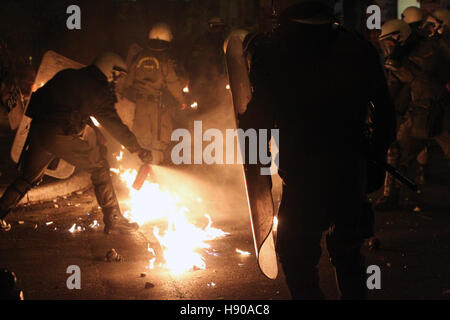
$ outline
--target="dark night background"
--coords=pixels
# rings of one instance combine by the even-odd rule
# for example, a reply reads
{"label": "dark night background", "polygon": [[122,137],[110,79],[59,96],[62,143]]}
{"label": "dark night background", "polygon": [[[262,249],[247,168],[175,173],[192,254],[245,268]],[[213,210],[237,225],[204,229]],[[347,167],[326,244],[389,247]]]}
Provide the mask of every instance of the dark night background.
{"label": "dark night background", "polygon": [[[103,51],[110,50],[126,57],[129,46],[134,42],[141,43],[146,39],[150,27],[157,22],[166,22],[172,27],[174,35],[173,47],[180,60],[186,63],[183,57],[187,55],[194,40],[206,31],[208,18],[219,16],[225,20],[230,30],[241,28],[256,30],[270,16],[272,0],[98,0],[94,1],[82,0],[75,1],[71,0],[48,1],[38,0],[3,0],[0,4],[0,11],[2,15],[0,22],[0,41],[7,44],[17,60],[30,65],[32,70],[36,71],[42,55],[48,50],[52,50],[84,64],[90,63],[95,56]],[[336,6],[336,14],[346,27],[354,29],[369,37],[365,28],[365,8],[371,4],[378,4],[382,9],[382,20],[397,16],[397,5],[403,2],[419,5],[417,1],[375,0],[339,0]],[[66,21],[69,16],[65,11],[70,4],[77,4],[81,9],[81,30],[67,30]],[[447,0],[422,0],[422,8],[448,5]],[[274,2],[278,6],[285,6],[294,0],[278,0]]]}
{"label": "dark night background", "polygon": [[[28,299],[174,299],[285,299],[289,296],[281,278],[276,284],[262,278],[254,263],[235,255],[234,247],[252,251],[246,211],[241,219],[225,220],[241,213],[233,207],[217,218],[217,224],[223,223],[234,235],[218,248],[228,263],[216,262],[210,266],[213,271],[177,282],[163,274],[150,275],[140,279],[139,274],[149,262],[142,258],[142,251],[147,251],[147,242],[139,240],[125,241],[121,238],[111,242],[98,233],[82,233],[77,237],[52,231],[44,222],[53,220],[67,229],[88,211],[95,212],[89,219],[96,217],[92,194],[81,194],[59,202],[41,203],[32,208],[22,208],[13,223],[17,232],[5,235],[0,242],[0,261],[17,273]],[[174,34],[173,51],[181,62],[186,64],[193,42],[208,29],[207,21],[214,16],[222,17],[230,30],[239,29],[258,30],[270,16],[272,0],[39,0],[0,0],[0,46],[7,47],[16,64],[18,77],[24,85],[33,83],[42,55],[49,49],[87,65],[102,51],[113,51],[125,58],[131,44],[145,42],[150,28],[154,23],[163,22],[170,24]],[[384,247],[379,252],[368,252],[368,263],[383,266],[383,291],[373,291],[369,299],[446,299],[450,298],[449,251],[450,235],[448,209],[448,164],[436,148],[429,151],[439,155],[431,160],[432,176],[440,179],[425,188],[426,203],[431,209],[422,214],[407,212],[381,213],[376,216],[376,229]],[[357,31],[372,41],[378,32],[369,32],[365,27],[365,8],[371,4],[380,5],[382,12],[382,22],[397,17],[399,5],[420,5],[425,11],[432,11],[437,7],[449,7],[450,0],[339,0],[336,7],[336,14],[346,27]],[[65,269],[68,264],[78,263],[86,269],[86,285],[83,292],[68,291],[65,285],[66,276]],[[0,168],[10,168],[12,164],[7,155],[12,137],[5,112],[0,115],[0,145],[3,156],[0,160]],[[328,264],[327,256],[323,256],[320,269],[323,286],[329,299],[336,298],[334,278]],[[129,263],[105,265],[103,259],[105,251],[113,246],[120,252],[127,252],[129,247],[136,247],[129,255]],[[81,30],[67,30],[67,6],[77,4],[81,9]],[[14,172],[1,169],[1,185],[11,181]],[[144,290],[144,283],[150,279],[157,285],[151,290]],[[277,4],[283,6],[296,0],[275,0]],[[218,284],[214,290],[208,284],[212,281]],[[82,204],[75,208],[73,203]]]}

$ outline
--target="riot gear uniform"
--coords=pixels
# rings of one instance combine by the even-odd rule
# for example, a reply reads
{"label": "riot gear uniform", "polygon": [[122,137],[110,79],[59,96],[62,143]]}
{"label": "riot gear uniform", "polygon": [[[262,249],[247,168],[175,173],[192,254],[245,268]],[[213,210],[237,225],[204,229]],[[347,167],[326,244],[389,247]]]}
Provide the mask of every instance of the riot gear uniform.
{"label": "riot gear uniform", "polygon": [[126,98],[135,103],[136,107],[133,128],[139,142],[147,148],[152,150],[156,162],[162,162],[164,157],[167,159],[171,140],[171,135],[174,128],[174,119],[183,102],[183,83],[177,73],[177,66],[175,60],[170,56],[169,51],[172,34],[166,24],[158,24],[150,30],[148,44],[143,48],[136,45],[130,49],[127,59],[127,66],[130,71],[124,85],[123,94]]}
{"label": "riot gear uniform", "polygon": [[417,33],[421,35],[422,36],[424,36],[420,27],[421,27],[422,24],[424,19],[424,15],[423,11],[419,8],[418,7],[410,6],[404,10],[401,16],[403,21],[405,21],[410,27],[413,33]]}
{"label": "riot gear uniform", "polygon": [[122,232],[136,231],[139,225],[130,223],[122,216],[111,180],[109,166],[106,157],[106,147],[98,141],[94,143],[81,139],[85,126],[91,124],[90,116],[95,117],[107,131],[111,133],[114,137],[132,153],[137,152],[142,158],[150,152],[140,147],[135,137],[122,122],[117,113],[114,106],[116,99],[115,94],[111,89],[111,84],[106,80],[118,72],[124,72],[124,62],[117,56],[108,53],[97,59],[93,65],[78,70],[72,69],[66,69],[58,73],[41,88],[33,94],[26,114],[33,119],[27,144],[20,163],[19,176],[7,189],[0,200],[0,220],[4,218],[17,204],[28,191],[40,182],[48,165],[56,158],[62,159],[77,167],[84,169],[91,173],[91,178],[98,204],[102,208],[105,227],[105,233],[116,230]]}
{"label": "riot gear uniform", "polygon": [[[364,258],[359,254],[363,239],[371,235],[366,226],[368,211],[365,207],[366,162],[363,150],[362,135],[369,102],[373,102],[376,107],[374,116],[375,128],[371,155],[382,159],[395,134],[394,110],[376,51],[369,43],[347,31],[332,28],[331,8],[320,1],[289,7],[280,17],[280,27],[266,40],[256,37],[261,46],[252,49],[250,75],[253,89],[253,95],[246,112],[240,117],[239,128],[276,128],[280,129],[279,173],[285,183],[279,217],[276,247],[293,299],[312,299],[323,298],[319,287],[317,266],[321,253],[320,241],[324,230],[328,229],[327,246],[331,261],[335,269],[340,292],[343,299],[364,299],[366,294]],[[317,21],[308,14],[317,13]]]}
{"label": "riot gear uniform", "polygon": [[[420,166],[420,174],[417,181],[423,183],[425,179],[424,174],[426,172],[427,158],[422,155],[430,139],[441,135],[445,108],[448,108],[448,93],[445,88],[445,84],[448,80],[449,69],[449,63],[448,59],[435,41],[421,38],[413,33],[402,41],[395,43],[391,53],[386,55],[385,67],[388,71],[388,83],[392,94],[395,99],[398,126],[397,140],[389,152],[388,161],[402,172],[406,171],[413,161],[417,160]],[[398,205],[399,187],[388,174],[385,181],[385,188],[383,197],[379,200],[376,206],[380,211],[394,208]],[[391,41],[396,39],[390,38],[390,34],[381,33],[380,41]],[[385,24],[392,24],[402,25],[394,20]]]}

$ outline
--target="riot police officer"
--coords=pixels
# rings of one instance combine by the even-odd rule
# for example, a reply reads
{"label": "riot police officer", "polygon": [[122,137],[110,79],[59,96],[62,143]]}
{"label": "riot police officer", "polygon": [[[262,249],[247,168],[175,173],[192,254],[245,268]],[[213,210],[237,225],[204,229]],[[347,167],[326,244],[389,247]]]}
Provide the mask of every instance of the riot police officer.
{"label": "riot police officer", "polygon": [[[426,152],[426,148],[431,138],[438,136],[442,131],[442,122],[447,96],[445,85],[448,74],[442,70],[448,70],[448,60],[434,41],[417,37],[412,32],[407,23],[401,20],[394,19],[384,23],[379,39],[385,55],[385,67],[388,73],[388,81],[391,92],[395,100],[398,126],[397,141],[391,146],[388,156],[388,161],[404,173],[417,159],[420,171],[417,179],[420,184],[424,183],[428,159]],[[377,210],[387,210],[395,208],[399,205],[399,186],[390,175],[386,176],[384,196],[378,200],[376,206]]]}
{"label": "riot police officer", "polygon": [[145,147],[152,150],[155,163],[161,163],[168,158],[169,146],[171,142],[171,135],[174,128],[174,118],[178,109],[183,105],[183,90],[184,84],[178,75],[176,62],[171,56],[169,51],[173,37],[170,27],[163,23],[157,23],[151,29],[148,36],[148,41],[143,48],[137,45],[131,46],[127,59],[127,66],[130,71],[124,85],[123,93],[126,98],[134,102],[136,107],[133,128],[139,142]]}
{"label": "riot police officer", "polygon": [[109,165],[106,159],[106,147],[101,143],[100,138],[93,144],[80,138],[86,126],[91,124],[90,116],[92,116],[122,144],[132,153],[137,153],[144,162],[151,162],[151,152],[141,147],[138,143],[133,133],[124,125],[116,112],[114,105],[116,101],[114,89],[114,83],[126,70],[125,62],[118,55],[111,53],[104,53],[97,58],[92,65],[78,70],[67,69],[58,73],[42,87],[33,94],[26,114],[32,118],[32,122],[28,139],[20,164],[19,177],[8,187],[0,200],[0,228],[4,231],[9,231],[11,226],[3,219],[11,212],[26,193],[40,182],[48,165],[56,158],[62,159],[77,167],[84,169],[91,173],[91,178],[98,203],[102,210],[106,234],[116,231],[126,233],[138,230],[138,225],[130,222],[122,216],[117,198],[111,181]]}
{"label": "riot police officer", "polygon": [[413,33],[417,33],[421,34],[421,28],[420,28],[423,23],[425,16],[423,12],[420,8],[412,6],[405,8],[401,15],[402,19],[402,20],[406,22],[410,27]]}
{"label": "riot police officer", "polygon": [[226,26],[224,20],[219,17],[214,17],[208,20],[208,30],[197,39],[194,42],[191,53],[188,60],[185,64],[189,73],[190,87],[194,96],[198,97],[200,108],[210,109],[216,107],[221,101],[225,92],[226,84],[225,59],[222,48],[226,35]]}
{"label": "riot police officer", "polygon": [[395,132],[394,109],[376,51],[368,42],[345,30],[332,26],[334,1],[320,0],[301,0],[281,13],[279,28],[266,40],[256,37],[261,46],[252,47],[250,75],[253,89],[252,98],[245,113],[239,118],[239,128],[279,128],[279,173],[284,182],[282,202],[280,207],[276,249],[285,274],[288,286],[294,299],[318,299],[323,298],[319,285],[317,264],[321,255],[321,234],[327,229],[327,247],[335,272],[342,299],[362,299],[366,297],[366,285],[364,259],[359,251],[364,238],[368,236],[365,222],[367,211],[364,207],[366,177],[366,149],[363,142],[363,130],[370,100],[376,105],[374,118],[376,126],[374,134],[371,155],[382,160]]}

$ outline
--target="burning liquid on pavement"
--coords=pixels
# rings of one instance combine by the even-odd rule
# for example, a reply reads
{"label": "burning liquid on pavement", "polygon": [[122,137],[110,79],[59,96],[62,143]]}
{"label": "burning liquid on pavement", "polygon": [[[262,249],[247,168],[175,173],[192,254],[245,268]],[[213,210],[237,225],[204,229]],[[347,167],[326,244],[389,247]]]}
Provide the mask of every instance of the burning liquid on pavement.
{"label": "burning liquid on pavement", "polygon": [[[165,267],[175,274],[181,274],[187,271],[207,268],[204,257],[200,253],[202,249],[210,248],[208,241],[223,237],[229,234],[219,229],[212,227],[212,220],[209,215],[205,215],[207,224],[204,228],[198,227],[189,221],[189,215],[190,211],[183,203],[176,193],[161,190],[159,185],[146,180],[139,191],[132,188],[133,183],[137,174],[137,170],[125,170],[113,169],[112,171],[118,173],[126,185],[129,190],[129,198],[121,204],[130,209],[124,213],[126,217],[142,226],[143,224],[162,219],[167,220],[167,230],[160,230],[156,225],[153,229],[153,233],[160,244],[162,249],[165,262]],[[150,259],[150,268],[154,267],[155,258]],[[155,254],[153,249],[149,247],[149,252]]]}

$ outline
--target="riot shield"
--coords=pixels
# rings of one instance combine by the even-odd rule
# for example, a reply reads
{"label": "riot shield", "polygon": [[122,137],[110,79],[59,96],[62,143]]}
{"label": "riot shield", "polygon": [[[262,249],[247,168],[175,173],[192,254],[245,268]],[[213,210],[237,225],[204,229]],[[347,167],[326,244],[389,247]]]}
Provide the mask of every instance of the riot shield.
{"label": "riot shield", "polygon": [[[63,69],[72,68],[77,69],[83,67],[83,65],[77,62],[63,56],[53,51],[47,51],[43,56],[33,87],[36,89],[41,87],[57,73]],[[28,105],[28,103],[23,110],[16,134],[11,150],[11,157],[14,162],[18,163],[27,139],[32,119],[25,115]],[[75,169],[72,165],[61,159],[60,159],[55,169],[47,169],[45,173],[50,176],[61,179],[65,179],[71,176]],[[19,115],[15,115],[16,119]]]}
{"label": "riot shield", "polygon": [[13,94],[15,95],[14,102],[15,100],[15,102],[11,109],[8,113],[8,118],[11,130],[15,130],[19,127],[24,111],[24,103],[22,94],[20,90],[16,89]]}
{"label": "riot shield", "polygon": [[[244,164],[242,168],[243,171],[249,209],[252,230],[258,266],[265,276],[271,279],[276,279],[278,271],[277,259],[275,249],[274,230],[274,222],[275,210],[279,207],[274,203],[268,177],[262,175],[258,166]],[[229,81],[236,115],[244,113],[251,98],[250,82],[248,76],[248,70],[242,47],[243,35],[238,33],[230,35],[225,44],[225,51]]]}

